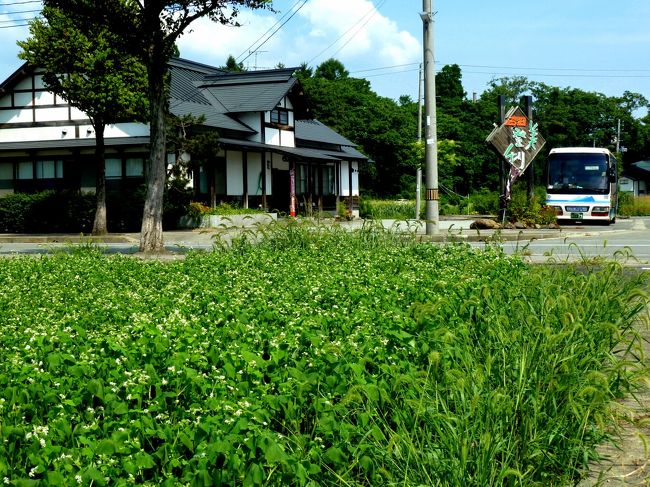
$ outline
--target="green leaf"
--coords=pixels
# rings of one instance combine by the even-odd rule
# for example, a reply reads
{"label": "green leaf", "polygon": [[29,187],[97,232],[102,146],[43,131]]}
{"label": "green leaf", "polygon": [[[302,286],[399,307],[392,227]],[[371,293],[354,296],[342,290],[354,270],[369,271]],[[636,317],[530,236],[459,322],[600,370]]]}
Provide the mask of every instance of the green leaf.
{"label": "green leaf", "polygon": [[135,454],[135,462],[138,469],[150,469],[156,466],[156,464],[152,456],[144,452],[141,451]]}
{"label": "green leaf", "polygon": [[48,471],[46,477],[47,481],[49,485],[55,486],[66,485],[65,479],[62,474],[56,471]]}
{"label": "green leaf", "polygon": [[253,462],[249,467],[247,471],[246,475],[244,479],[244,487],[262,485],[264,481],[265,477],[263,468],[259,465]]}
{"label": "green leaf", "polygon": [[104,396],[104,392],[103,383],[99,379],[93,379],[88,382],[87,387],[90,393],[95,396],[102,400],[103,400]]}
{"label": "green leaf", "polygon": [[109,439],[105,439],[100,441],[95,449],[95,453],[99,455],[112,455],[116,452],[117,448],[115,442]]}
{"label": "green leaf", "polygon": [[341,449],[337,447],[331,447],[324,453],[324,458],[330,462],[328,463],[336,464],[334,465],[341,464],[347,464],[347,457]]}
{"label": "green leaf", "polygon": [[93,467],[90,467],[83,473],[82,478],[83,480],[94,485],[99,485],[101,486],[106,485],[106,481],[104,477],[100,471]]}
{"label": "green leaf", "polygon": [[286,457],[285,453],[279,445],[271,440],[270,440],[264,451],[266,461],[271,464],[276,463],[283,461]]}

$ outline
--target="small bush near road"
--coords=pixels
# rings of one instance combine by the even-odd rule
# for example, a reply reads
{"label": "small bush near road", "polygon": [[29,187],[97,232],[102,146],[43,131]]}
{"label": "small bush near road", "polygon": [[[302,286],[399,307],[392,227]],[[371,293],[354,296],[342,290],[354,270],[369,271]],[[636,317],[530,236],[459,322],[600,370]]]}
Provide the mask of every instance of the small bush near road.
{"label": "small bush near road", "polygon": [[650,196],[634,196],[630,193],[626,192],[619,192],[619,205],[618,214],[622,216],[650,216]]}
{"label": "small bush near road", "polygon": [[530,267],[492,247],[478,251],[462,245],[441,247],[404,240],[368,227],[356,233],[314,231],[291,225],[252,245],[244,237],[220,252],[188,255],[185,260],[172,262],[143,261],[123,256],[107,257],[92,249],[74,254],[6,259],[0,267],[0,475],[7,485],[369,485],[556,485],[576,479],[593,454],[593,445],[605,438],[611,400],[633,388],[640,366],[623,362],[614,352],[633,343],[625,340],[642,305],[639,279],[614,264],[586,270],[568,266]]}

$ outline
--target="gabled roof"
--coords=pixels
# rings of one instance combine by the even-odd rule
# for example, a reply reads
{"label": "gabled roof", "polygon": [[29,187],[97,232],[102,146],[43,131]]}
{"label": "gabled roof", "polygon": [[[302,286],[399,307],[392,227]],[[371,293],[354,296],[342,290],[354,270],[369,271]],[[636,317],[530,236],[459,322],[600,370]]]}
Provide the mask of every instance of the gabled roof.
{"label": "gabled roof", "polygon": [[353,147],[357,145],[317,120],[313,119],[311,120],[296,120],[295,124],[296,138],[307,141],[319,142],[337,145]]}
{"label": "gabled roof", "polygon": [[12,87],[16,83],[22,79],[25,75],[33,69],[25,61],[22,65],[0,84],[0,93],[3,93]]}
{"label": "gabled roof", "polygon": [[274,70],[228,73],[224,73],[208,76],[201,82],[195,83],[206,95],[222,105],[227,112],[236,113],[262,111],[269,111],[276,107],[279,101],[291,91],[298,80],[292,76],[295,69]]}

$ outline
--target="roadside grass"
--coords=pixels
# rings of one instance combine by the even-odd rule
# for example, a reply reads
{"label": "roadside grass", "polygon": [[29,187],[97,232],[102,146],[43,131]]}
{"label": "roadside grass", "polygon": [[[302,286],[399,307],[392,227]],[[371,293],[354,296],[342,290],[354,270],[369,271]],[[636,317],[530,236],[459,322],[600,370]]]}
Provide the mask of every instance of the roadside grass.
{"label": "roadside grass", "polygon": [[633,196],[623,193],[621,193],[619,205],[619,214],[623,216],[650,216],[650,196]]}
{"label": "roadside grass", "polygon": [[599,262],[597,266],[527,266],[517,257],[506,257],[495,244],[478,251],[464,245],[433,246],[387,232],[373,224],[354,232],[289,224],[246,233],[210,253],[189,253],[184,261],[162,262],[104,255],[91,245],[72,254],[6,259],[0,269],[0,478],[10,485],[373,485],[558,485],[574,483],[595,454],[594,445],[606,439],[613,416],[610,401],[636,388],[648,371],[638,357],[641,342],[633,327],[648,301],[644,276],[628,273],[616,262]]}

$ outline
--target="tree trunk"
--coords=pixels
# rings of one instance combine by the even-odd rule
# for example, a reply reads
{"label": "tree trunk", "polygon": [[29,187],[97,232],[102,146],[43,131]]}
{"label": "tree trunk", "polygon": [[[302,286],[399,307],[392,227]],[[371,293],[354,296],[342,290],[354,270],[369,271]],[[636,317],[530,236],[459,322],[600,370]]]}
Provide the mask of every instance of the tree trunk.
{"label": "tree trunk", "polygon": [[105,165],[104,122],[98,122],[94,124],[96,139],[95,155],[96,163],[96,209],[92,232],[92,235],[105,235],[107,231],[106,188]]}
{"label": "tree trunk", "polygon": [[154,62],[149,68],[150,131],[150,154],[146,174],[146,184],[147,188],[142,221],[140,244],[140,252],[156,253],[164,251],[162,222],[163,198],[165,186],[166,168],[165,146],[166,142],[165,129],[165,117],[166,90],[164,84],[164,76],[166,63],[162,62],[162,68]]}

